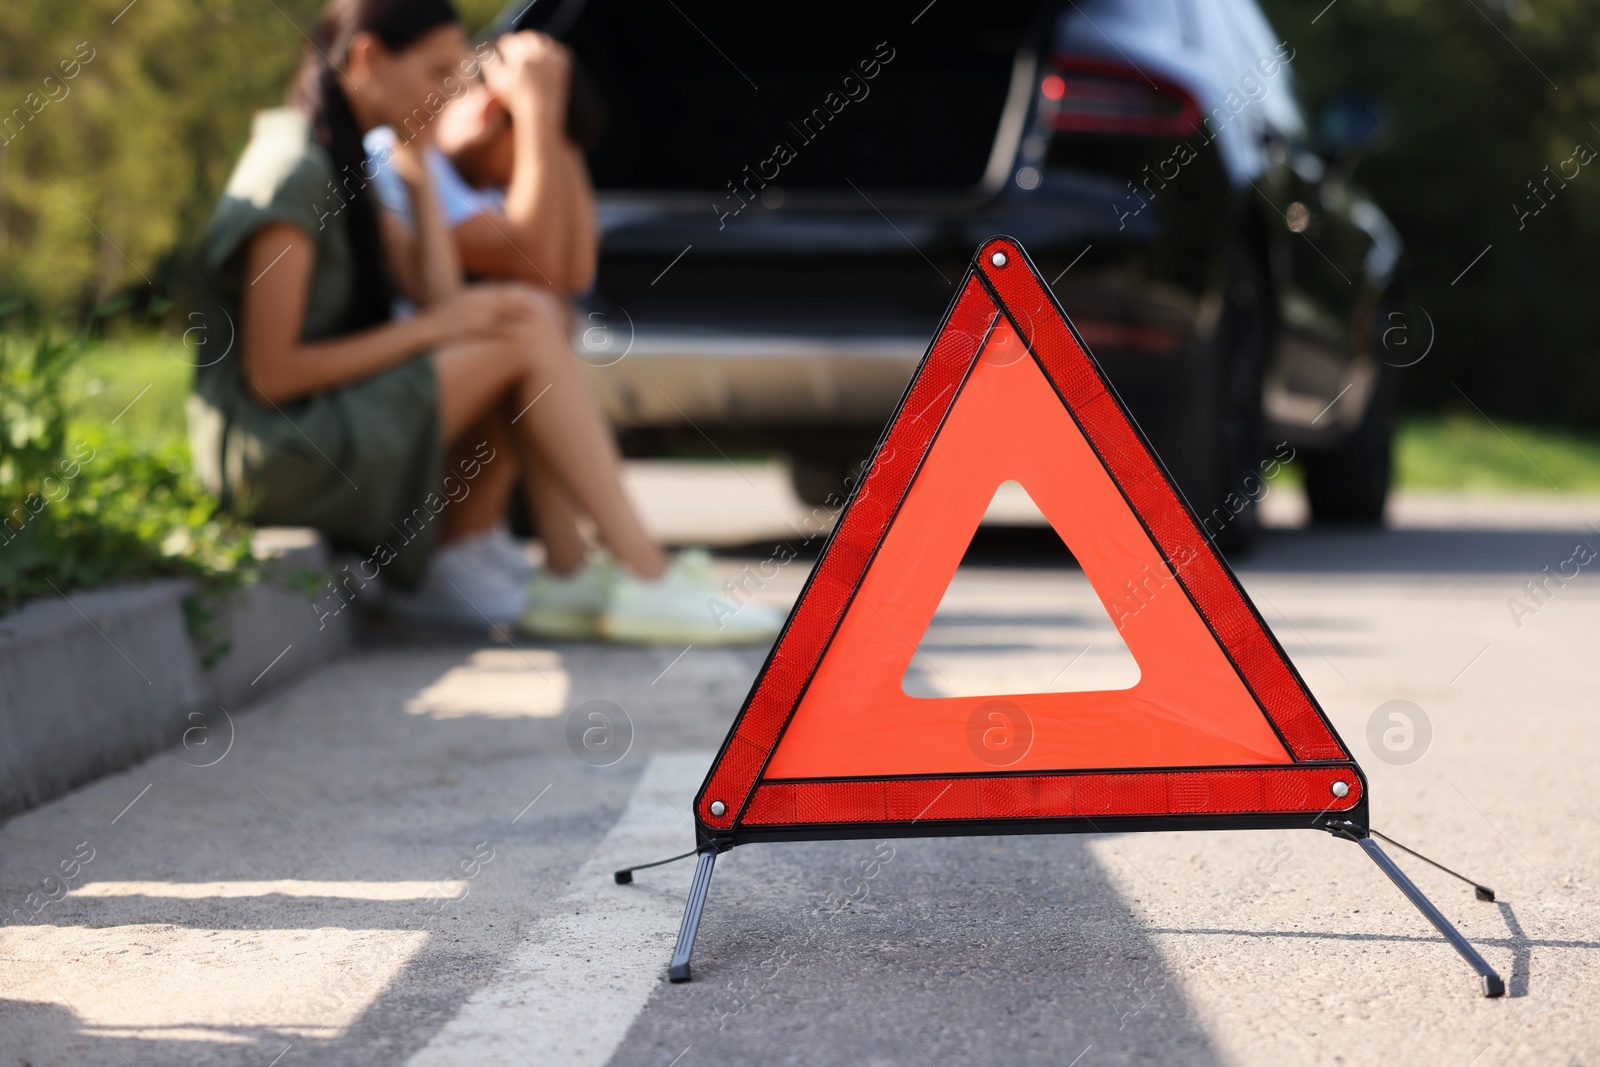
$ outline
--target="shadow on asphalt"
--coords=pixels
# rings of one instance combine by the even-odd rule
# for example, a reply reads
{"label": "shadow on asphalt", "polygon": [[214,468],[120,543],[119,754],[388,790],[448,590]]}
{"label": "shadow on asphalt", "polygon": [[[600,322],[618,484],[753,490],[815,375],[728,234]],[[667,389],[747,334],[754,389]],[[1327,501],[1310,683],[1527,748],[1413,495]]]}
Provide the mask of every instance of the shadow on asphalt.
{"label": "shadow on asphalt", "polygon": [[[1532,949],[1536,943],[1528,937],[1509,902],[1503,900],[1495,902],[1510,935],[1508,939],[1514,957],[1508,978],[1508,994],[1513,998],[1528,996],[1529,990]],[[1600,948],[1600,943],[1592,943],[1588,947]]]}
{"label": "shadow on asphalt", "polygon": [[1583,531],[1386,528],[1322,528],[1267,531],[1258,549],[1243,559],[1233,561],[1244,571],[1271,572],[1359,574],[1511,574],[1531,576],[1548,564],[1553,571],[1573,554],[1574,547],[1587,539],[1600,546],[1600,539]]}
{"label": "shadow on asphalt", "polygon": [[697,946],[693,983],[659,986],[611,1064],[662,1067],[692,1044],[694,1063],[999,1063],[1062,1066],[1077,1063],[1212,1065],[1221,1062],[1157,947],[1079,838],[993,837],[764,845],[737,849],[719,862]]}
{"label": "shadow on asphalt", "polygon": [[[1600,548],[1600,539],[1581,531],[1497,529],[1370,528],[1353,526],[1294,529],[1267,529],[1251,552],[1228,556],[1230,564],[1244,571],[1267,573],[1356,574],[1532,574],[1548,564],[1555,570],[1585,538]],[[962,562],[966,566],[1033,568],[1077,566],[1074,558],[1052,529],[1043,526],[980,526]],[[733,557],[764,559],[791,552],[803,559],[816,559],[825,539],[816,537],[785,542],[764,541],[718,550]]]}
{"label": "shadow on asphalt", "polygon": [[[1166,936],[1227,937],[1258,939],[1291,939],[1391,943],[1436,943],[1439,947],[1438,966],[1458,969],[1465,982],[1471,980],[1471,973],[1442,937],[1427,933],[1410,935],[1344,931],[1340,932],[1315,930],[1256,930],[1194,927],[1190,928],[1154,928],[1148,933]],[[1506,925],[1509,934],[1502,937],[1473,936],[1469,939],[1478,948],[1502,948],[1511,951],[1511,966],[1505,974],[1509,997],[1514,998],[1529,996],[1532,951],[1536,948],[1600,949],[1600,941],[1529,938],[1509,903],[1499,900],[1495,905]]]}
{"label": "shadow on asphalt", "polygon": [[[1076,566],[1075,560],[1052,528],[1041,526],[1003,526],[986,524],[979,527],[963,559],[963,565],[1033,567]],[[799,559],[816,560],[826,540],[823,536],[795,537],[785,541],[765,540],[716,549],[718,554],[738,558],[768,559],[792,554]]]}

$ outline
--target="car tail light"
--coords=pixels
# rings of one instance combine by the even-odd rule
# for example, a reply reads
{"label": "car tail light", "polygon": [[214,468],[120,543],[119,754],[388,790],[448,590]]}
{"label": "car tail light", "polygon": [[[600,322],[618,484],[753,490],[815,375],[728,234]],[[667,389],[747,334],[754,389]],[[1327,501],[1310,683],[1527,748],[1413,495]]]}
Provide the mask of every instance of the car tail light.
{"label": "car tail light", "polygon": [[1040,81],[1041,116],[1047,129],[1059,132],[1116,134],[1180,138],[1189,136],[1198,129],[1202,113],[1193,98],[1180,86],[1127,64],[1092,56],[1058,55],[1052,62],[1050,72]]}
{"label": "car tail light", "polygon": [[1091,350],[1104,351],[1137,352],[1160,355],[1170,355],[1180,351],[1188,339],[1187,331],[1179,327],[1168,325],[1150,325],[1121,321],[1074,316],[1073,323],[1084,342]]}

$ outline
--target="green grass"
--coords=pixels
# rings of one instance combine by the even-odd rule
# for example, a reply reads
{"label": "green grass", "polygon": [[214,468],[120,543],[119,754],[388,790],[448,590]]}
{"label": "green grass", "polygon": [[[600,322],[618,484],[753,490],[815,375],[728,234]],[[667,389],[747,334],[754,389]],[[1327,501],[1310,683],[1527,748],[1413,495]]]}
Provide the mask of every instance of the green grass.
{"label": "green grass", "polygon": [[1492,424],[1476,413],[1405,419],[1396,440],[1396,483],[1403,489],[1438,489],[1600,492],[1600,437],[1496,420]]}
{"label": "green grass", "polygon": [[76,363],[67,378],[67,394],[75,426],[110,426],[137,448],[150,451],[187,440],[185,401],[193,372],[183,345],[179,340],[154,334],[94,342]]}

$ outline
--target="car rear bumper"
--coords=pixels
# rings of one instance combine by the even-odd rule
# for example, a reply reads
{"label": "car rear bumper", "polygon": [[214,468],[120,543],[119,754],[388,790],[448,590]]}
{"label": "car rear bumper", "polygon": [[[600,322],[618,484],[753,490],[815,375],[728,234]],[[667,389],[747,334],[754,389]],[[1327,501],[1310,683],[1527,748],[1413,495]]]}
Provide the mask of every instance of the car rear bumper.
{"label": "car rear bumper", "polygon": [[[710,431],[716,444],[779,444],[804,439],[812,449],[833,434],[857,447],[861,439],[874,440],[892,413],[932,338],[908,334],[822,334],[742,333],[645,328],[626,322],[619,328],[576,330],[571,341],[607,419],[627,440],[648,451],[645,441],[703,440]],[[1182,354],[1194,341],[1188,323],[1170,321],[1158,325],[1084,319],[1075,323],[1120,389],[1152,414],[1170,407],[1185,395],[1180,371],[1187,363]]]}
{"label": "car rear bumper", "polygon": [[778,426],[881,426],[894,407],[927,347],[928,338],[920,336],[807,336],[646,331],[625,329],[580,331],[573,337],[573,347],[587,367],[587,376],[608,419],[620,430],[703,426],[763,428]]}

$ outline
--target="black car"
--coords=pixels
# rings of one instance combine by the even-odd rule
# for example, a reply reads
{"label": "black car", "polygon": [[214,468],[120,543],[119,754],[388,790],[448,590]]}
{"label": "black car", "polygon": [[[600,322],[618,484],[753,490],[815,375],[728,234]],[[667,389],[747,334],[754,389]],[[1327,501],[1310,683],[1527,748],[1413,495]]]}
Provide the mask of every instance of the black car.
{"label": "black car", "polygon": [[1328,112],[1318,144],[1298,102],[1289,65],[1295,48],[1274,33],[1253,0],[911,0],[907,3],[742,4],[716,0],[538,0],[509,14],[501,28],[538,28],[567,42],[605,105],[607,132],[588,159],[601,202],[602,259],[577,346],[629,454],[777,450],[788,454],[801,497],[822,503],[871,450],[980,241],[1003,232],[1025,245],[1207,528],[1227,547],[1250,542],[1263,465],[1295,455],[1302,463],[1316,520],[1379,521],[1389,484],[1394,371],[1378,350],[1401,244],[1382,212],[1347,180],[1354,156],[1375,126],[1358,108]]}

